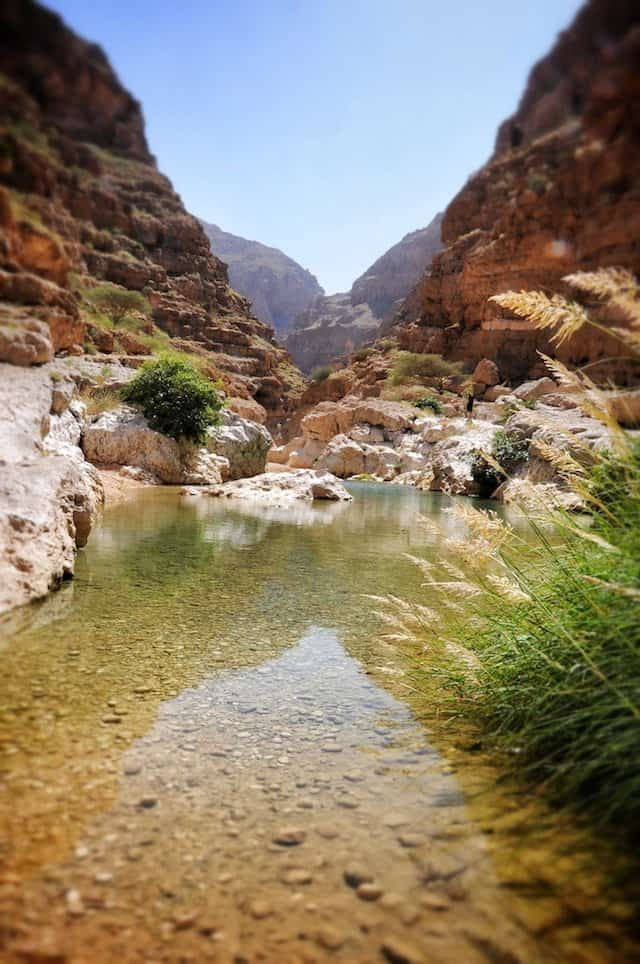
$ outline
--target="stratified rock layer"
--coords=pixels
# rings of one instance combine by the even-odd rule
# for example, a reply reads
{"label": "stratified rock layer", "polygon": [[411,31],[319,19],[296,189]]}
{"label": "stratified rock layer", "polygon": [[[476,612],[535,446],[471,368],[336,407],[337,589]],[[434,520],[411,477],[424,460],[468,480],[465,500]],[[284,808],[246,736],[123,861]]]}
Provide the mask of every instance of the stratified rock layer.
{"label": "stratified rock layer", "polygon": [[295,321],[293,328],[286,336],[285,343],[296,363],[305,371],[310,371],[316,366],[324,364],[339,356],[349,353],[362,344],[376,337],[391,321],[403,298],[419,278],[441,246],[440,238],[442,215],[438,214],[427,227],[408,234],[382,256],[361,276],[354,283],[350,291],[317,298]]}
{"label": "stratified rock layer", "polygon": [[637,4],[627,0],[590,0],[544,59],[534,67],[517,112],[500,127],[492,159],[473,176],[446,209],[442,226],[443,249],[406,300],[397,334],[401,347],[418,352],[434,352],[474,364],[486,356],[496,361],[503,377],[516,382],[541,372],[537,349],[556,354],[567,362],[582,364],[621,354],[619,345],[601,333],[583,331],[555,353],[544,334],[509,316],[488,299],[491,295],[510,289],[564,290],[560,279],[571,271],[616,264],[640,271],[640,119],[637,106],[640,95],[640,16]]}
{"label": "stratified rock layer", "polygon": [[[276,345],[272,329],[251,316],[248,302],[229,286],[226,266],[211,253],[208,241],[198,221],[187,213],[168,179],[158,171],[147,146],[140,107],[119,82],[101,50],[73,34],[56,15],[30,0],[6,0],[0,11],[0,185],[0,320],[21,326],[34,317],[49,323],[54,350],[81,351],[85,341],[105,352],[114,351],[114,334],[88,322],[81,295],[99,280],[144,293],[151,305],[153,323],[190,351],[194,344],[211,355],[212,374],[221,373],[230,395],[255,400],[275,416],[284,413],[299,378],[285,351]],[[117,337],[135,353],[146,350],[124,332]]]}
{"label": "stratified rock layer", "polygon": [[250,300],[253,312],[261,321],[274,327],[277,332],[283,332],[290,328],[294,320],[318,297],[325,294],[315,276],[278,249],[240,237],[222,230],[218,226],[200,221],[210,242],[213,253],[227,264],[232,287]]}

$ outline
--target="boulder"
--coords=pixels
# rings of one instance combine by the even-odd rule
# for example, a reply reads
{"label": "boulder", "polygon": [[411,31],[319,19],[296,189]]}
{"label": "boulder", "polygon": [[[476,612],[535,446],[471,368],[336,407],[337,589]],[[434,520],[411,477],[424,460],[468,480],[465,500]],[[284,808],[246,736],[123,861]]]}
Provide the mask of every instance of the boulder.
{"label": "boulder", "polygon": [[208,452],[206,448],[179,442],[150,428],[144,416],[132,406],[122,405],[115,409],[98,414],[85,428],[83,439],[83,450],[87,459],[97,465],[126,465],[135,466],[153,474],[163,484],[191,484],[195,485],[219,483],[223,478],[223,469],[228,470],[229,464],[226,458]]}
{"label": "boulder", "polygon": [[195,485],[216,484],[228,479],[234,479],[263,473],[271,437],[264,427],[227,411],[221,413],[221,425],[209,429],[206,445],[200,446],[177,441],[150,428],[144,416],[133,406],[121,405],[94,418],[84,429],[83,446],[86,457],[94,464],[135,466],[153,474],[161,483]]}
{"label": "boulder", "polygon": [[500,398],[512,394],[512,390],[506,386],[500,385],[495,385],[495,386],[487,388],[483,396],[483,400],[487,402],[495,402]]}
{"label": "boulder", "polygon": [[521,401],[534,401],[548,394],[554,394],[558,392],[558,384],[552,379],[548,377],[544,377],[536,380],[524,382],[511,393]]}
{"label": "boulder", "polygon": [[228,410],[223,410],[220,414],[220,424],[208,430],[207,451],[228,461],[228,468],[223,470],[223,480],[233,480],[263,473],[265,469],[267,454],[273,443],[272,437],[264,426],[240,416]]}
{"label": "boulder", "polygon": [[30,318],[0,321],[0,362],[5,362],[19,366],[26,366],[45,363],[52,359],[54,352],[49,326],[44,322]]}
{"label": "boulder", "polygon": [[252,501],[270,505],[281,505],[298,501],[311,502],[315,500],[350,501],[352,497],[337,478],[328,473],[324,473],[307,470],[293,470],[280,473],[267,473],[250,478],[228,482],[222,485],[210,487],[204,491],[211,495]]}
{"label": "boulder", "polygon": [[619,424],[625,428],[640,428],[640,389],[636,389],[629,391],[616,391],[608,394],[607,403],[609,411],[612,416]]}
{"label": "boulder", "polygon": [[500,381],[500,376],[498,368],[495,362],[487,358],[483,358],[476,366],[472,375],[472,382],[481,384],[488,388],[498,385]]}
{"label": "boulder", "polygon": [[43,368],[26,368],[0,364],[0,612],[42,596],[73,572],[76,549],[84,545],[103,496],[101,482],[94,470],[84,459],[78,444],[84,411],[72,401],[61,415],[51,414],[53,389],[49,373]]}

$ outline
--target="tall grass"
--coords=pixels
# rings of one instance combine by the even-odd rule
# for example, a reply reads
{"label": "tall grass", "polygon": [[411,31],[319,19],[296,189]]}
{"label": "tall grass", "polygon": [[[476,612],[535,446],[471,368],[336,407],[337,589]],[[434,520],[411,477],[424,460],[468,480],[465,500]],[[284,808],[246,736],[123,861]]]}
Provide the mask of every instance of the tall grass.
{"label": "tall grass", "polygon": [[[416,607],[397,599],[385,599],[382,617],[390,628],[388,639],[421,646],[422,673],[435,672],[454,689],[457,708],[476,719],[535,789],[543,789],[555,802],[584,811],[614,834],[637,840],[640,830],[640,440],[619,428],[610,415],[606,396],[582,373],[575,373],[548,359],[556,376],[581,388],[580,405],[610,428],[610,450],[575,459],[566,447],[546,452],[582,500],[586,515],[581,520],[543,505],[533,486],[525,512],[528,528],[525,535],[491,513],[461,503],[449,510],[464,531],[441,542],[444,557],[435,563],[422,559],[414,560],[425,574],[425,604]],[[625,309],[630,328],[618,331],[627,348],[639,348],[640,306],[635,279],[620,271],[573,276],[584,290]],[[590,320],[583,307],[525,292],[533,309],[543,312],[542,325],[550,328],[554,310],[560,339],[574,333]],[[524,299],[512,293],[500,297],[503,305],[529,316]]]}

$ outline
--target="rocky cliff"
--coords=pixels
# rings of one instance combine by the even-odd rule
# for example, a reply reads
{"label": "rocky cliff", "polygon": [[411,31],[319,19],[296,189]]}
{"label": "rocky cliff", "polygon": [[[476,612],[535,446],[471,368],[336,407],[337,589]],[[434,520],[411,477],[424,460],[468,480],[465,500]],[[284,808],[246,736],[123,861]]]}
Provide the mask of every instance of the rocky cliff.
{"label": "rocky cliff", "polygon": [[278,249],[225,232],[217,226],[201,221],[202,226],[210,242],[212,252],[228,265],[230,284],[251,302],[253,313],[263,322],[274,327],[277,332],[287,331],[296,317],[324,292],[314,275]]}
{"label": "rocky cliff", "polygon": [[[558,39],[550,53],[534,67],[516,113],[500,126],[493,156],[467,183],[446,209],[442,225],[443,249],[405,301],[397,334],[401,347],[418,352],[435,352],[473,365],[485,355],[496,360],[502,376],[514,381],[539,372],[537,349],[551,350],[546,338],[488,301],[490,295],[509,289],[564,290],[560,279],[570,271],[614,264],[640,270],[640,115],[637,107],[640,94],[640,9],[630,0],[590,0]],[[604,336],[580,334],[556,353],[565,361],[583,364],[621,353],[617,345]]]}
{"label": "rocky cliff", "polygon": [[434,254],[441,248],[440,233],[442,215],[438,214],[427,227],[408,234],[384,254],[361,276],[354,282],[350,292],[317,298],[295,321],[292,329],[285,337],[285,343],[295,361],[304,371],[308,371],[354,349],[373,338],[390,323],[403,298],[430,264]]}
{"label": "rocky cliff", "polygon": [[[146,141],[140,107],[119,82],[101,49],[70,32],[58,16],[30,0],[6,0],[0,11],[0,309],[6,330],[24,327],[26,319],[40,318],[49,324],[54,350],[128,355],[146,353],[174,338],[172,347],[197,354],[211,375],[221,374],[230,395],[255,400],[275,417],[285,412],[300,386],[300,377],[285,351],[276,345],[272,329],[252,316],[248,302],[230,287],[225,264],[213,255],[199,221],[187,213],[168,179],[158,171]],[[142,292],[150,304],[150,319],[137,330],[114,330],[108,319],[90,309],[88,296],[97,282]]]}

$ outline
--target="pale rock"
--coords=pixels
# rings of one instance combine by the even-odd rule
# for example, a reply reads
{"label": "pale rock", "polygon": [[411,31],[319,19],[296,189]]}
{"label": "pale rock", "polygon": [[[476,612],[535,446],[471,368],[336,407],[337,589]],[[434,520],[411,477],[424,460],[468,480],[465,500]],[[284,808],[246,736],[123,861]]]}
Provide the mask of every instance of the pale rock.
{"label": "pale rock", "polygon": [[552,379],[548,377],[544,377],[539,379],[522,383],[519,387],[514,390],[512,394],[519,400],[524,401],[533,401],[537,400],[545,395],[557,393],[558,389],[558,384]]}
{"label": "pale rock", "polygon": [[209,495],[234,499],[248,500],[267,505],[281,506],[298,501],[311,502],[315,500],[349,501],[352,497],[337,478],[327,473],[301,469],[275,473],[268,473],[211,487],[204,490]]}
{"label": "pale rock", "polygon": [[222,413],[222,424],[209,430],[205,447],[177,441],[151,429],[143,415],[131,406],[124,405],[98,415],[85,429],[83,439],[84,454],[94,464],[135,466],[151,473],[166,484],[206,485],[219,483],[223,480],[263,472],[271,437],[264,427],[228,412]]}
{"label": "pale rock", "polygon": [[42,596],[73,573],[76,548],[85,544],[93,520],[102,500],[102,486],[92,467],[87,464],[78,445],[81,426],[70,407],[61,415],[50,415],[52,400],[52,382],[45,368],[29,368],[0,364],[0,612]]}
{"label": "pale rock", "polygon": [[222,470],[223,480],[233,480],[259,474],[264,472],[268,452],[273,442],[271,435],[263,425],[240,416],[228,410],[223,410],[220,414],[220,424],[209,429],[206,447],[209,452],[228,461],[230,468]]}
{"label": "pale rock", "polygon": [[5,362],[18,366],[29,366],[49,362],[53,356],[54,350],[49,327],[46,323],[37,319],[29,318],[20,319],[0,321],[0,362]]}

